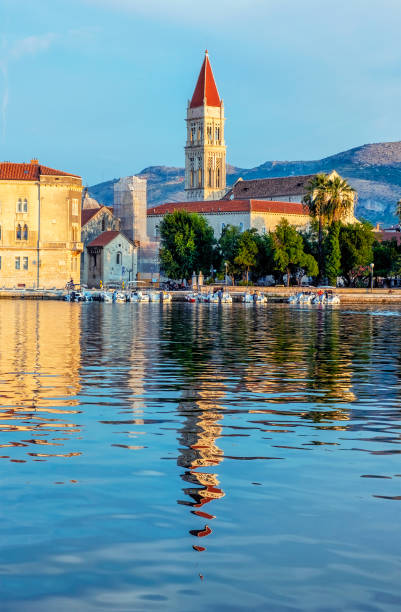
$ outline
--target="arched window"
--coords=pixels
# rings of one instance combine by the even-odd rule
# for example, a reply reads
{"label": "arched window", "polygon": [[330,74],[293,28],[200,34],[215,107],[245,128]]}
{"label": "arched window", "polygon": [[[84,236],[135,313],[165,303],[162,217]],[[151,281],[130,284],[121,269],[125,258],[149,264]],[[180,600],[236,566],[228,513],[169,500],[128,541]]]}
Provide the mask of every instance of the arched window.
{"label": "arched window", "polygon": [[23,212],[28,212],[28,202],[26,198],[25,197],[23,204]]}
{"label": "arched window", "polygon": [[244,228],[244,226],[243,222],[240,222],[239,226],[240,232],[243,232]]}
{"label": "arched window", "polygon": [[28,240],[28,228],[27,224],[24,225],[23,234],[23,240]]}
{"label": "arched window", "polygon": [[102,232],[104,232],[106,228],[105,218],[103,215],[102,221],[102,225],[101,223],[102,228]]}
{"label": "arched window", "polygon": [[218,165],[216,175],[216,187],[220,188],[220,168]]}
{"label": "arched window", "polygon": [[210,167],[208,170],[208,186],[211,187],[212,187],[212,170]]}
{"label": "arched window", "polygon": [[202,185],[202,170],[200,167],[198,170],[198,184],[200,188]]}
{"label": "arched window", "polygon": [[19,198],[17,204],[17,212],[22,212],[23,208],[22,200],[23,199]]}
{"label": "arched window", "polygon": [[22,225],[18,224],[16,230],[16,240],[21,240],[22,235],[22,231],[21,226]]}
{"label": "arched window", "polygon": [[117,265],[121,265],[121,254],[119,251],[116,255],[116,263]]}

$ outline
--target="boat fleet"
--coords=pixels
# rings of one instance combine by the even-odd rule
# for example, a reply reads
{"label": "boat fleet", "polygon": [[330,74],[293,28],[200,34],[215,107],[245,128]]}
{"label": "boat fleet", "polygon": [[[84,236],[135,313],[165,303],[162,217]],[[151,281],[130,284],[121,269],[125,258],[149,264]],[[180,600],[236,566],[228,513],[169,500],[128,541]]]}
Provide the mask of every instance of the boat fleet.
{"label": "boat fleet", "polygon": [[288,299],[288,304],[299,305],[331,305],[340,304],[340,297],[331,290],[320,291],[322,290],[316,292],[312,291],[304,291],[291,295]]}
{"label": "boat fleet", "polygon": [[172,301],[172,295],[166,291],[159,291],[155,290],[151,291],[141,291],[141,290],[125,291],[121,290],[107,291],[72,290],[65,296],[65,300],[71,302],[89,302],[98,301],[108,303],[146,302],[159,302],[168,303]]}

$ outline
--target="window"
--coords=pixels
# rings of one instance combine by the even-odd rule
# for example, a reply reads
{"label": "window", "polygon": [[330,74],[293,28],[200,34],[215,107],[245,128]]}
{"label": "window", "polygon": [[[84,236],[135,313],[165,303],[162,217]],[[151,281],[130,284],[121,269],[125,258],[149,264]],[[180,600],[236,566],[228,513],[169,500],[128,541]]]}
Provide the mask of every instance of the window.
{"label": "window", "polygon": [[21,226],[22,225],[18,224],[16,230],[16,240],[21,240],[22,236],[22,231]]}
{"label": "window", "polygon": [[156,224],[155,227],[155,237],[158,238],[159,236],[159,224]]}
{"label": "window", "polygon": [[220,168],[218,165],[216,173],[216,187],[220,188]]}
{"label": "window", "polygon": [[23,211],[23,207],[22,200],[23,199],[19,198],[17,204],[17,212],[21,212]]}
{"label": "window", "polygon": [[239,224],[239,228],[242,233],[244,229],[244,225],[243,222],[240,222]]}
{"label": "window", "polygon": [[23,231],[23,240],[28,240],[28,227],[25,223]]}
{"label": "window", "polygon": [[28,257],[23,257],[23,268],[24,270],[28,270]]}
{"label": "window", "polygon": [[208,170],[208,186],[211,187],[212,187],[212,170],[210,167]]}
{"label": "window", "polygon": [[116,258],[116,264],[119,265],[121,264],[121,253],[117,253]]}
{"label": "window", "polygon": [[0,255],[0,269],[1,271],[2,263],[2,258]]}
{"label": "window", "polygon": [[18,270],[20,269],[20,257],[18,256],[19,257],[15,257],[15,269]]}
{"label": "window", "polygon": [[217,127],[215,129],[215,140],[220,140],[220,129],[221,128]]}
{"label": "window", "polygon": [[101,224],[102,232],[104,232],[106,228],[105,217],[103,216]]}
{"label": "window", "polygon": [[202,185],[202,170],[200,167],[198,170],[198,184],[200,188]]}
{"label": "window", "polygon": [[226,226],[226,225],[225,223],[221,223],[221,232],[222,234],[224,230]]}
{"label": "window", "polygon": [[27,199],[24,199],[23,206],[23,212],[28,212],[28,203]]}
{"label": "window", "polygon": [[72,215],[77,216],[78,214],[78,199],[72,199]]}

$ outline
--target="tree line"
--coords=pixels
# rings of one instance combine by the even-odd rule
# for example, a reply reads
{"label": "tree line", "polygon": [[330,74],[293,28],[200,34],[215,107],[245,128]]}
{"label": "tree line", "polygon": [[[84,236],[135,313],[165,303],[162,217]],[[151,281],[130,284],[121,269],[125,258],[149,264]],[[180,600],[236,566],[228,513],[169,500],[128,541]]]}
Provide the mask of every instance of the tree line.
{"label": "tree line", "polygon": [[343,222],[352,209],[355,194],[353,189],[341,177],[318,174],[311,180],[304,198],[304,204],[311,216],[311,222],[308,228],[299,230],[282,219],[273,232],[260,233],[254,228],[242,231],[236,226],[226,225],[219,239],[215,238],[213,229],[202,215],[181,210],[166,215],[160,225],[161,248],[160,257],[162,271],[167,277],[177,280],[189,280],[194,272],[201,272],[210,279],[222,280],[227,273],[233,283],[247,284],[257,282],[267,276],[272,276],[276,283],[299,284],[304,276],[311,277],[317,283],[323,282],[335,286],[338,277],[342,277],[346,286],[362,286],[368,282],[373,262],[375,275],[383,277],[401,274],[401,249],[394,240],[390,242],[377,242],[371,224],[365,221],[350,223]]}

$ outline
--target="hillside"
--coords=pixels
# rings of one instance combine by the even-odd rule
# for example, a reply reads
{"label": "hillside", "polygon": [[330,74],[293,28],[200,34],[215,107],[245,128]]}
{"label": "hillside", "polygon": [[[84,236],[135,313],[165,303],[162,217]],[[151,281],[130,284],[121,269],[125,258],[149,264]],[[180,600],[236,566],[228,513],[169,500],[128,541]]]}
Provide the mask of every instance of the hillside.
{"label": "hillside", "polygon": [[[375,223],[379,222],[390,224],[396,221],[394,211],[396,203],[401,196],[401,142],[392,142],[363,145],[319,160],[307,161],[268,161],[254,168],[248,169],[227,166],[227,184],[231,186],[239,177],[250,179],[314,173],[322,171],[327,172],[334,170],[349,181],[358,193],[357,216],[365,218]],[[158,166],[144,168],[138,175],[148,179],[148,206],[154,206],[167,201],[185,201],[184,184],[184,168]],[[104,204],[113,205],[113,185],[116,179],[89,187],[90,194]]]}

